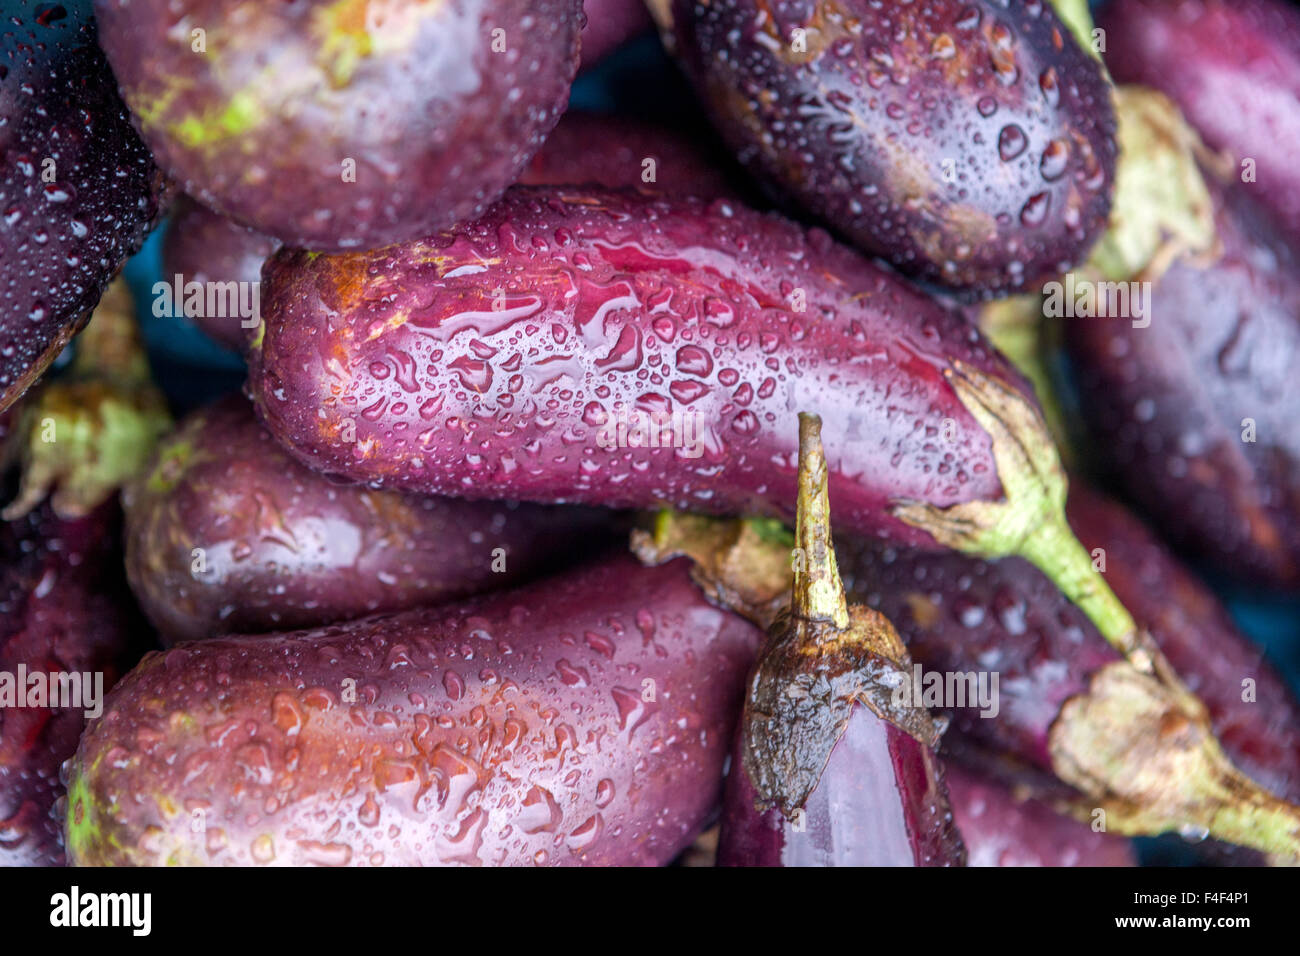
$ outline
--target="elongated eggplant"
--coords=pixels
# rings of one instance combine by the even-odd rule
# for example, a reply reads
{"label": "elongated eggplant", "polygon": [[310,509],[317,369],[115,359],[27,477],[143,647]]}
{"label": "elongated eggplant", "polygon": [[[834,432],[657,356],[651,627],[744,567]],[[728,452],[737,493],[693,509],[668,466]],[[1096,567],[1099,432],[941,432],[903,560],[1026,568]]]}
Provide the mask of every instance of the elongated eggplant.
{"label": "elongated eggplant", "polygon": [[126,595],[117,551],[120,514],[113,501],[80,518],[64,522],[45,505],[13,521],[0,521],[0,866],[63,865],[61,823],[51,812],[63,789],[59,776],[60,765],[74,753],[88,714],[97,716],[104,703],[104,695],[141,645],[139,620]]}
{"label": "elongated eggplant", "polygon": [[0,2],[0,193],[0,411],[15,401],[46,369],[88,319],[110,279],[128,256],[138,249],[165,203],[164,179],[132,127],[98,43],[89,0],[71,0],[58,4],[24,0]]}
{"label": "elongated eggplant", "polygon": [[939,736],[925,709],[892,705],[892,687],[905,676],[910,661],[893,626],[880,614],[848,605],[831,541],[826,462],[820,441],[820,420],[801,413],[797,545],[791,601],[770,626],[768,642],[752,675],[728,779],[718,854],[719,866],[824,866],[847,865],[920,866],[965,865],[965,851],[953,821],[935,748]]}
{"label": "elongated eggplant", "polygon": [[[181,289],[190,283],[197,283],[206,289],[209,284],[244,283],[251,285],[260,284],[262,263],[280,246],[279,241],[242,226],[205,208],[188,197],[182,196],[173,207],[165,233],[162,253],[164,281],[174,286],[178,275]],[[228,309],[217,309],[218,314],[210,314],[205,306],[190,318],[214,341],[233,351],[244,351],[252,334],[252,327],[244,327],[244,319]],[[184,312],[184,300],[176,304],[173,292],[173,307],[178,314]]]}
{"label": "elongated eggplant", "polygon": [[1090,829],[1087,825],[1058,813],[1042,801],[1017,796],[1012,789],[957,764],[945,763],[945,779],[954,820],[967,849],[967,865],[975,867],[1124,867],[1136,865],[1134,851],[1129,841],[1120,837]]}
{"label": "elongated eggplant", "polygon": [[360,254],[327,257],[283,249],[264,267],[263,327],[250,353],[250,389],[271,432],[310,468],[425,493],[635,507],[668,504],[701,511],[791,516],[797,455],[793,437],[798,407],[822,409],[840,527],[905,543],[1027,555],[1052,576],[1127,653],[1136,630],[1074,540],[1063,517],[1064,475],[1026,383],[961,317],[823,234],[727,201],[658,200],[622,193],[516,187],[483,218],[424,240]]}
{"label": "elongated eggplant", "polygon": [[581,0],[472,0],[454,4],[399,0],[251,4],[228,0],[95,0],[101,42],[137,125],[156,157],[190,195],[217,212],[286,243],[320,249],[367,248],[414,237],[479,213],[510,185],[562,113],[578,61]]}
{"label": "elongated eggplant", "polygon": [[578,186],[592,184],[612,189],[631,188],[647,195],[712,199],[736,195],[720,163],[708,154],[707,148],[670,128],[621,116],[568,111],[522,173],[519,182],[525,185]]}
{"label": "elongated eggplant", "polygon": [[1107,221],[1116,160],[1115,120],[1101,64],[1079,46],[1048,3],[948,0],[936,2],[764,0],[662,0],[652,4],[700,97],[742,162],[761,179],[870,253],[886,258],[907,273],[975,293],[1033,287],[1081,261]]}
{"label": "elongated eggplant", "polygon": [[142,607],[167,641],[189,640],[221,634],[307,627],[443,601],[518,583],[542,570],[559,568],[582,551],[613,542],[611,515],[595,509],[459,501],[382,491],[330,481],[292,460],[257,422],[250,403],[238,394],[191,414],[160,446],[148,468],[124,490],[127,574]]}
{"label": "elongated eggplant", "polygon": [[1066,320],[1065,340],[1076,367],[1082,407],[1103,459],[1121,480],[1125,491],[1154,519],[1171,542],[1250,584],[1292,586],[1300,581],[1300,437],[1292,420],[1300,401],[1300,386],[1290,366],[1300,351],[1300,258],[1240,187],[1205,176],[1213,204],[1218,248],[1209,254],[1179,256],[1154,282],[1139,286],[1147,305],[1140,322],[1127,315]]}
{"label": "elongated eggplant", "polygon": [[649,31],[652,25],[649,13],[643,0],[582,0],[586,21],[581,33],[581,58],[580,69],[585,69],[596,64],[625,43],[640,34]]}
{"label": "elongated eggplant", "polygon": [[196,642],[147,656],[110,697],[104,715],[89,726],[71,766],[66,828],[70,859],[79,864],[211,864],[493,865],[665,864],[687,846],[715,811],[746,672],[762,639],[752,624],[708,604],[689,577],[687,561],[647,570],[628,557],[614,557],[581,571],[443,609],[406,612],[310,631]]}
{"label": "elongated eggplant", "polygon": [[1300,11],[1280,0],[1126,0],[1106,5],[1099,20],[1107,36],[1106,64],[1118,81],[1143,84],[1161,90],[1172,99],[1213,148],[1231,156],[1234,176],[1255,199],[1274,216],[1293,244],[1300,245],[1300,172],[1295,161],[1300,147]]}
{"label": "elongated eggplant", "polygon": [[[1096,764],[1081,772],[1096,733],[1079,731],[1077,725],[1103,720],[1107,696],[1117,701],[1114,719],[1132,702],[1128,717],[1136,726],[1147,708],[1136,703],[1141,695],[1118,656],[1089,623],[1040,573],[1018,558],[987,563],[964,556],[864,547],[856,551],[840,546],[850,592],[894,620],[920,670],[912,682],[916,690],[952,685],[956,675],[967,692],[964,702],[942,708],[951,721],[944,746],[963,758],[1009,779],[1036,784],[1035,774],[1049,772],[1085,790],[1092,808],[1105,809],[1111,832],[1132,832],[1123,807],[1111,801],[1109,792],[1126,785],[1153,807],[1187,792],[1192,763],[1176,768],[1161,751],[1168,744],[1201,746],[1194,715],[1176,718],[1177,708],[1164,707],[1166,736],[1130,736],[1117,724],[1105,731],[1134,748],[1116,764],[1128,779],[1104,782]],[[1233,626],[1212,596],[1137,522],[1118,507],[1076,486],[1071,493],[1070,518],[1132,611],[1201,703],[1227,758],[1265,787],[1288,800],[1300,801],[1300,708],[1254,647]],[[1240,811],[1247,830],[1263,821],[1269,798],[1257,796]],[[998,679],[990,708],[973,699],[972,681]],[[1188,819],[1183,831],[1203,835],[1209,825]],[[1098,746],[1097,753],[1109,753],[1121,744]]]}

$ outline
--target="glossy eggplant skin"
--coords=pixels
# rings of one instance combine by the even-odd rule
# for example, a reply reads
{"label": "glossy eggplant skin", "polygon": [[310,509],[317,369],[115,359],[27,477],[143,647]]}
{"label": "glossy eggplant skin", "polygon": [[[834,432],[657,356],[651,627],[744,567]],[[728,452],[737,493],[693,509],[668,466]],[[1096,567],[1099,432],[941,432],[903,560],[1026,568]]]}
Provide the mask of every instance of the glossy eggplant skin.
{"label": "glossy eggplant skin", "polygon": [[967,865],[975,867],[1126,867],[1136,865],[1132,843],[1121,837],[1091,830],[1087,825],[1057,813],[1043,803],[1033,799],[1018,799],[1010,788],[957,764],[945,764],[944,777],[955,822],[967,849]]}
{"label": "glossy eggplant skin", "polygon": [[[1000,711],[994,719],[981,719],[978,707],[952,709],[944,749],[989,773],[1038,783],[1037,777],[1052,773],[1046,738],[1063,702],[1086,689],[1093,673],[1118,657],[1082,614],[1033,567],[1016,557],[989,563],[964,556],[866,547],[853,551],[848,541],[838,543],[849,592],[892,619],[915,661],[927,671],[981,671],[999,673]],[[1106,579],[1194,693],[1204,702],[1225,753],[1247,775],[1286,799],[1300,799],[1300,707],[1252,643],[1235,629],[1223,608],[1191,573],[1182,567],[1142,524],[1119,506],[1076,483],[1071,487],[1068,514],[1079,539],[1091,552],[1104,551]],[[1254,680],[1256,700],[1243,702],[1243,680]]]}
{"label": "glossy eggplant skin", "polygon": [[1300,350],[1300,257],[1259,211],[1243,188],[1207,177],[1214,203],[1220,251],[1210,260],[1182,257],[1151,287],[1146,328],[1128,319],[1072,319],[1065,323],[1065,343],[1075,367],[1082,409],[1101,456],[1130,496],[1177,547],[1254,587],[1293,586],[1300,582],[1300,434],[1294,426],[1295,409],[1300,408],[1300,383],[1292,368]]}
{"label": "glossy eggplant skin", "polygon": [[[1155,87],[1171,97],[1212,148],[1227,151],[1247,192],[1274,215],[1291,242],[1300,247],[1300,172],[1295,161],[1300,147],[1300,10],[1282,0],[1126,0],[1107,4],[1098,19],[1109,40],[1105,60],[1117,81]],[[1242,164],[1253,159],[1253,170]]]}
{"label": "glossy eggplant skin", "polygon": [[445,601],[512,585],[614,540],[612,515],[596,509],[460,501],[377,490],[330,481],[295,462],[257,422],[252,405],[237,393],[191,414],[160,446],[146,470],[124,489],[127,574],[137,598],[167,643],[233,633],[300,628]]}
{"label": "glossy eggplant skin", "polygon": [[510,185],[564,110],[578,58],[582,0],[461,0],[441,4],[404,0],[250,4],[235,0],[95,0],[101,42],[141,133],[157,158],[189,194],[213,210],[291,245],[330,250],[368,248],[415,237],[480,212]]}
{"label": "glossy eggplant skin", "polygon": [[670,127],[619,115],[606,115],[569,110],[565,113],[540,150],[534,155],[518,181],[525,186],[577,186],[592,184],[612,189],[633,189],[643,194],[708,199],[734,196],[736,192],[717,157],[710,156],[706,147]]}
{"label": "glossy eggplant skin", "polygon": [[[242,226],[205,208],[188,197],[182,196],[173,206],[163,239],[163,280],[171,284],[177,275],[181,276],[181,287],[190,282],[206,283],[259,283],[263,261],[280,247],[279,241]],[[244,327],[238,316],[208,316],[205,312],[192,318],[199,328],[217,343],[233,351],[243,352],[251,336],[252,329]]]}
{"label": "glossy eggplant skin", "polygon": [[920,3],[872,0],[673,0],[671,40],[706,107],[744,165],[776,191],[868,252],[887,259],[905,273],[974,294],[1035,287],[1081,261],[1107,222],[1117,158],[1115,114],[1099,62],[1078,46],[1049,3],[949,0]]}
{"label": "glossy eggplant skin", "polygon": [[651,19],[645,3],[641,0],[582,0],[586,23],[581,32],[581,54],[580,69],[585,69],[598,63],[623,44],[651,28]]}
{"label": "glossy eggplant skin", "polygon": [[98,43],[89,0],[52,4],[26,0],[5,0],[0,5],[0,173],[0,411],[12,404],[43,372],[86,321],[108,283],[125,259],[139,248],[166,200],[164,180],[132,126]]}
{"label": "glossy eggplant skin", "polygon": [[[795,498],[797,412],[814,407],[822,417],[839,528],[921,545],[934,540],[892,515],[895,498],[921,499],[937,506],[1002,496],[990,440],[944,377],[958,361],[1012,384],[1033,401],[1029,387],[962,317],[823,234],[725,201],[656,200],[625,193],[516,187],[483,218],[425,240],[358,255],[325,257],[282,249],[264,268],[264,336],[250,354],[250,390],[270,431],[308,467],[390,487],[461,496],[640,507],[669,504],[684,510],[791,517]],[[657,447],[628,447],[654,414],[668,418]]]}
{"label": "glossy eggplant skin", "polygon": [[[71,859],[80,864],[663,865],[687,846],[715,814],[746,675],[763,637],[758,628],[705,602],[682,560],[650,570],[621,555],[523,589],[475,599],[452,609],[418,610],[311,631],[190,643],[146,658],[113,693],[103,717],[91,725],[71,766],[67,830]],[[198,809],[204,833],[190,832]],[[352,680],[356,702],[343,699]]]}
{"label": "glossy eggplant skin", "polygon": [[734,748],[725,790],[724,813],[718,848],[718,866],[963,866],[967,858],[950,810],[941,765],[933,751],[864,706],[857,705],[805,805],[792,821],[775,808],[761,812],[754,807],[758,794],[742,766],[739,741]]}
{"label": "glossy eggplant skin", "polygon": [[[120,515],[115,502],[103,505],[83,518],[67,521],[57,519],[46,504],[17,520],[0,522],[0,671],[17,681],[20,667],[31,673],[100,673],[105,692],[130,663],[131,652],[140,650],[142,628],[126,594],[118,557]],[[65,864],[60,822],[51,811],[63,790],[59,775],[60,765],[74,753],[85,723],[85,707],[0,706],[0,866],[49,866]]]}

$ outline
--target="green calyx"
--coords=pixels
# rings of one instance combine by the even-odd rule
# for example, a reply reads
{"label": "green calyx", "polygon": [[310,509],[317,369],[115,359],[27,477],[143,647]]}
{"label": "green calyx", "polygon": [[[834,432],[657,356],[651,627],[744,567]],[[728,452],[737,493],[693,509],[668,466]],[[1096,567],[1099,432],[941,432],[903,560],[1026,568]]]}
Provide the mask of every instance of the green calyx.
{"label": "green calyx", "polygon": [[1089,53],[1100,61],[1102,59],[1099,51],[1094,42],[1094,25],[1087,0],[1052,0],[1052,5],[1058,16],[1068,28],[1083,50]]}

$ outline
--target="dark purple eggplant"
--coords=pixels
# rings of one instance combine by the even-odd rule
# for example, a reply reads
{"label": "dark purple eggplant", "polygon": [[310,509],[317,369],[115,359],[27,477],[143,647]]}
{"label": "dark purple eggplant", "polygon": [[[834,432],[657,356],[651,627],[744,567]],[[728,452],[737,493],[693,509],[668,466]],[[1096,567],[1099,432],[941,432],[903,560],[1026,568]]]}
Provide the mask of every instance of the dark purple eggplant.
{"label": "dark purple eggplant", "polygon": [[[110,501],[84,517],[69,521],[58,519],[46,505],[12,521],[0,521],[0,866],[61,865],[65,862],[60,822],[51,811],[63,791],[58,769],[75,751],[89,712],[97,715],[107,691],[140,648],[142,632],[126,591],[120,567],[117,504]],[[56,707],[50,689],[71,694],[74,686],[58,674],[74,678],[78,698],[61,697]],[[44,700],[34,697],[39,685]]]}
{"label": "dark purple eggplant", "polygon": [[1125,867],[1136,865],[1133,847],[1126,839],[1094,830],[1080,822],[1060,814],[1039,800],[1018,797],[1011,788],[973,772],[958,764],[946,763],[945,779],[955,823],[967,849],[968,865],[975,867]]}
{"label": "dark purple eggplant", "polygon": [[411,611],[317,630],[189,643],[148,657],[112,693],[103,716],[91,724],[70,767],[66,837],[72,862],[87,864],[594,865],[666,864],[689,844],[717,811],[723,768],[747,674],[763,635],[752,625],[705,602],[682,561],[650,570],[623,556],[517,590],[474,599],[455,608]]}
{"label": "dark purple eggplant", "polygon": [[[1045,777],[1054,775],[1083,791],[1082,807],[1105,810],[1110,832],[1141,833],[1159,811],[1168,815],[1164,827],[1194,836],[1209,833],[1291,859],[1300,851],[1299,811],[1282,800],[1300,801],[1300,709],[1251,643],[1233,628],[1221,606],[1130,515],[1076,486],[1071,494],[1070,517],[1084,542],[1163,655],[1161,672],[1172,665],[1184,680],[1169,693],[1143,684],[1079,611],[1033,567],[1014,557],[991,563],[968,557],[841,543],[840,552],[850,593],[893,620],[920,668],[915,685],[925,685],[927,675],[997,675],[999,688],[993,713],[975,704],[942,708],[952,723],[944,739],[946,752],[1006,779],[1042,788],[1058,799]],[[1237,805],[1216,820],[1178,802],[1207,795]],[[1185,687],[1199,696],[1197,702],[1179,701]],[[1252,702],[1242,703],[1246,685],[1254,689]],[[1271,797],[1232,765],[1276,795]]]}
{"label": "dark purple eggplant", "polygon": [[939,735],[926,709],[894,706],[891,687],[908,672],[910,660],[890,622],[877,613],[848,605],[831,543],[827,467],[820,440],[820,420],[800,413],[799,483],[794,582],[789,603],[770,625],[768,642],[752,674],[728,778],[717,861],[721,866],[964,866],[965,850],[953,823],[936,748]]}
{"label": "dark purple eggplant", "polygon": [[195,200],[236,221],[295,246],[333,250],[368,248],[412,238],[479,214],[510,185],[563,112],[578,59],[582,0],[467,0],[457,3],[427,3],[416,0],[310,0],[298,3],[247,4],[241,0],[95,0],[101,42],[137,126],[157,159]]}
{"label": "dark purple eggplant", "polygon": [[647,195],[709,199],[735,197],[736,189],[729,183],[722,164],[709,155],[706,147],[671,128],[622,116],[568,111],[522,173],[519,182],[524,185],[580,186],[590,184],[613,189],[630,188]]}
{"label": "dark purple eggplant", "polygon": [[585,69],[599,62],[625,43],[640,34],[649,31],[652,25],[649,13],[643,0],[582,0],[586,21],[581,33],[581,56],[580,69]]}
{"label": "dark purple eggplant", "polygon": [[[207,288],[209,283],[231,283],[260,284],[262,263],[281,246],[279,241],[238,224],[205,208],[188,197],[182,196],[173,207],[163,240],[163,281],[174,289],[194,282]],[[256,322],[247,327],[243,323],[248,320],[227,309],[217,309],[218,314],[209,314],[206,305],[190,317],[200,329],[217,343],[231,350],[241,352],[246,348]],[[179,303],[174,292],[169,296],[176,314],[185,314],[183,294]]]}
{"label": "dark purple eggplant", "polygon": [[1300,10],[1280,0],[1126,0],[1107,4],[1099,20],[1107,37],[1106,62],[1116,80],[1157,88],[1169,96],[1214,149],[1223,151],[1231,158],[1233,176],[1244,184],[1242,188],[1274,215],[1292,243],[1300,246],[1300,169],[1295,162],[1300,147]]}
{"label": "dark purple eggplant", "polygon": [[819,406],[824,418],[840,527],[905,543],[1028,555],[1086,607],[1111,640],[1129,650],[1136,630],[1074,540],[1063,517],[1064,477],[1028,386],[963,318],[823,234],[727,201],[657,200],[624,192],[516,187],[484,217],[424,240],[362,254],[324,256],[283,249],[264,267],[263,329],[250,353],[250,388],[268,429],[309,468],[366,482],[428,493],[626,507],[673,505],[687,510],[791,517],[796,468],[795,415],[800,407]]}
{"label": "dark purple eggplant", "polygon": [[614,540],[611,514],[593,509],[460,501],[377,490],[330,481],[295,462],[258,423],[250,403],[238,394],[191,414],[160,446],[148,466],[124,491],[127,574],[142,607],[167,641],[315,626],[370,614],[432,604],[513,585]]}
{"label": "dark purple eggplant", "polygon": [[662,0],[655,4],[668,40],[723,135],[754,175],[870,253],[886,258],[906,273],[973,293],[1033,288],[1083,260],[1108,219],[1116,162],[1115,119],[1103,70],[1045,2],[826,0]]}
{"label": "dark purple eggplant", "polygon": [[1256,586],[1293,586],[1300,581],[1300,436],[1292,420],[1300,402],[1300,387],[1290,365],[1300,351],[1300,256],[1259,212],[1242,188],[1205,176],[1213,206],[1217,246],[1211,253],[1179,256],[1148,288],[1146,313],[1141,322],[1127,316],[1065,320],[1065,340],[1076,369],[1083,411],[1101,456],[1132,497],[1175,545]]}
{"label": "dark purple eggplant", "polygon": [[67,0],[59,4],[22,0],[2,0],[0,13],[0,412],[10,405],[41,375],[85,323],[111,278],[128,256],[138,249],[161,211],[165,198],[164,180],[131,125],[108,66],[98,46],[89,0]]}

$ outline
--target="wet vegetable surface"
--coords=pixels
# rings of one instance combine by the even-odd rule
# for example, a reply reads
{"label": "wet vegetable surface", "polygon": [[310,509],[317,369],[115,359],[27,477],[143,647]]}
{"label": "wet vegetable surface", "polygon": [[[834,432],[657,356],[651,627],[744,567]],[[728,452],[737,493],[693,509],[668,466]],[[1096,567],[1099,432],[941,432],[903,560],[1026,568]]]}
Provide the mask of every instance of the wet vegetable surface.
{"label": "wet vegetable surface", "polygon": [[791,0],[673,0],[670,38],[705,105],[743,163],[774,188],[869,252],[887,258],[908,273],[977,293],[1033,286],[1080,262],[1107,220],[1116,162],[1115,119],[1100,64],[1083,51],[1046,2],[1007,3],[996,0],[907,2]]}
{"label": "wet vegetable surface", "polygon": [[454,4],[398,0],[249,4],[233,0],[96,0],[102,43],[135,120],[159,162],[202,204],[287,243],[321,249],[367,248],[413,237],[478,213],[510,185],[562,113],[577,64],[581,0],[467,0]]}
{"label": "wet vegetable surface", "polygon": [[757,628],[704,602],[683,561],[650,570],[618,557],[520,590],[472,600],[454,609],[407,612],[314,631],[193,643],[148,656],[112,695],[104,716],[87,730],[71,770],[67,830],[71,858],[78,863],[469,865],[665,864],[688,845],[715,811],[745,674],[762,638]]}
{"label": "wet vegetable surface", "polygon": [[821,233],[729,203],[673,202],[595,191],[515,188],[483,218],[419,242],[334,258],[284,250],[266,264],[263,298],[265,334],[250,356],[250,389],[271,432],[308,466],[360,480],[432,493],[639,507],[667,503],[692,510],[791,516],[794,499],[796,411],[814,405],[823,415],[839,527],[920,544],[930,537],[890,514],[895,498],[921,499],[937,506],[1002,495],[989,439],[945,378],[958,361],[1030,394],[1020,378],[963,319]]}
{"label": "wet vegetable surface", "polygon": [[615,516],[593,509],[460,501],[374,490],[329,480],[297,464],[260,426],[247,399],[235,394],[190,416],[163,443],[141,476],[125,489],[127,574],[145,611],[167,640],[187,640],[220,634],[315,626],[384,611],[438,603],[513,585],[544,570],[551,571],[614,540]]}
{"label": "wet vegetable surface", "polygon": [[11,404],[44,371],[83,324],[108,283],[127,256],[136,251],[159,214],[163,199],[163,179],[131,125],[97,40],[89,2],[39,3],[34,0],[5,0],[0,6],[0,241],[0,411]]}

